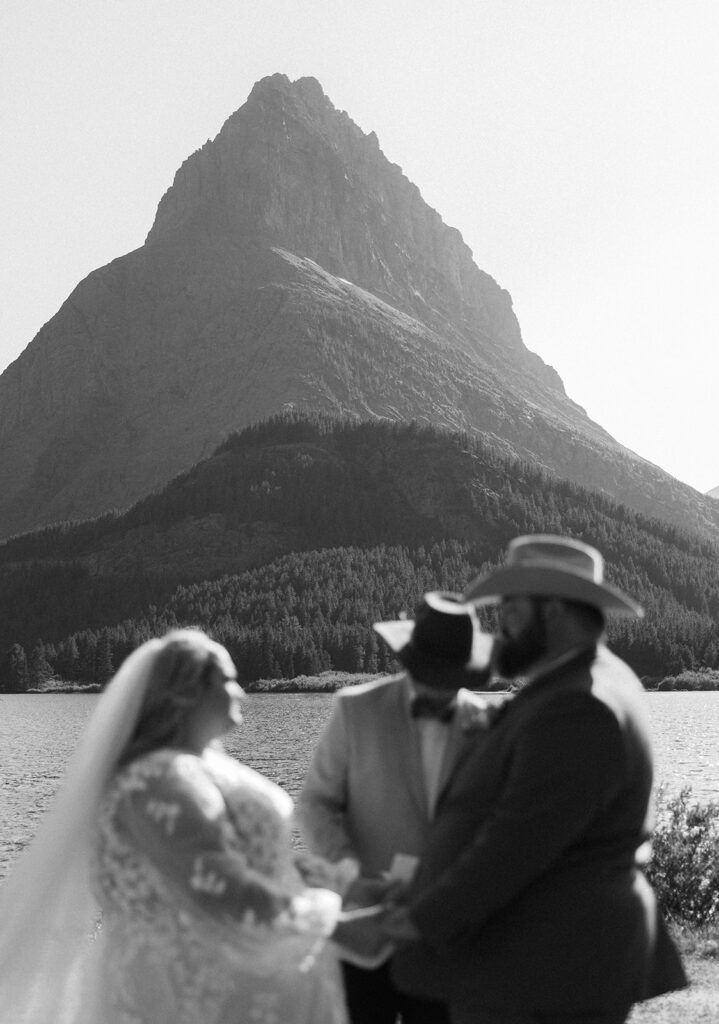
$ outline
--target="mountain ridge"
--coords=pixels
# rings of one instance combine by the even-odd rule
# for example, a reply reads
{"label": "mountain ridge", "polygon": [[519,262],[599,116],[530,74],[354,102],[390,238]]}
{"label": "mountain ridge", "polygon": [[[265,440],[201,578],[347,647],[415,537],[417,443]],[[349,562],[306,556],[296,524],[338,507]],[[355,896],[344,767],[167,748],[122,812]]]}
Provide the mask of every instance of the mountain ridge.
{"label": "mountain ridge", "polygon": [[[231,641],[239,665],[249,657],[262,676],[274,662],[257,660],[265,644],[284,673],[290,664],[281,654],[291,634],[323,649],[322,665],[353,670],[351,647],[365,642],[373,620],[396,617],[429,589],[461,589],[473,575],[498,562],[510,538],[526,532],[562,532],[597,546],[605,556],[608,579],[647,607],[643,622],[610,624],[611,643],[640,673],[656,676],[699,666],[719,667],[719,545],[546,474],[527,462],[511,460],[483,439],[414,424],[367,422],[288,413],[235,434],[207,458],[125,513],[75,525],[56,526],[0,544],[0,656],[19,643],[29,654],[41,645],[50,664],[75,679],[60,650],[84,650],[80,679],[103,682],[107,658],[98,663],[89,654],[101,634],[114,649],[114,665],[140,641],[175,625],[195,623]],[[342,629],[344,653],[332,653],[319,622],[331,615],[333,629]]]}
{"label": "mountain ridge", "polygon": [[218,135],[185,160],[161,200],[144,245],[88,275],[18,359],[0,377],[0,476],[9,483],[0,495],[0,538],[55,521],[86,518],[113,508],[124,509],[210,453],[230,433],[288,408],[429,423],[493,437],[507,452],[645,511],[719,537],[719,510],[712,502],[620,445],[567,396],[558,373],[524,345],[509,293],[475,263],[458,230],[447,226],[398,167],[386,159],[373,132],[366,134],[331,103],[316,80],[273,75],[256,83],[246,103],[228,118]]}

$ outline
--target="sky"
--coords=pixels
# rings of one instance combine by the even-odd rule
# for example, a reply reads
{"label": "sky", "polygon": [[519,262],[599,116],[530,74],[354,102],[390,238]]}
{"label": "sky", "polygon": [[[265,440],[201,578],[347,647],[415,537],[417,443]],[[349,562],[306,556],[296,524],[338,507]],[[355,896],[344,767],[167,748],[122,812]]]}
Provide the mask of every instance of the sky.
{"label": "sky", "polygon": [[142,245],[161,197],[184,159],[219,132],[225,120],[245,102],[254,82],[273,73],[317,77],[331,101],[366,132],[375,131],[386,158],[398,164],[447,223],[460,230],[478,265],[510,292],[526,345],[559,371],[569,395],[620,442],[702,492],[719,485],[719,451],[716,444],[719,359],[716,319],[719,231],[719,3],[712,0],[297,0],[3,0],[0,11],[0,371],[14,360],[87,273]]}

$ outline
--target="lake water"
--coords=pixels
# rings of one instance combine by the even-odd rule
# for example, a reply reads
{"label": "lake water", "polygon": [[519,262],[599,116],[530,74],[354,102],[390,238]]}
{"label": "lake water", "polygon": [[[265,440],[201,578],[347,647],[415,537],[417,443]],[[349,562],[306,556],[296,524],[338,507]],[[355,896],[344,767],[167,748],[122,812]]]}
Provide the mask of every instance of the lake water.
{"label": "lake water", "polygon": [[[5,874],[10,863],[35,832],[37,822],[56,789],[78,737],[97,699],[97,695],[61,695],[0,695],[0,745],[3,767],[0,780],[0,878]],[[296,795],[318,737],[331,709],[332,697],[327,694],[284,694],[280,695],[249,695],[244,706],[245,722],[224,741],[228,751]],[[654,736],[657,779],[672,793],[689,784],[697,799],[719,801],[719,693],[652,693],[646,695]]]}

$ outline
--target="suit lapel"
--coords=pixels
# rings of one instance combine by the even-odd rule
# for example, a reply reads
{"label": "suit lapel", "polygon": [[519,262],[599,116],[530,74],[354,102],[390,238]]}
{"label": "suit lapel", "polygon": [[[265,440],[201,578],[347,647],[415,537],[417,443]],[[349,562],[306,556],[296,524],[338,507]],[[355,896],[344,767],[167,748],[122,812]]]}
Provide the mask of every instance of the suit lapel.
{"label": "suit lapel", "polygon": [[[386,717],[386,724],[389,734],[387,738],[388,749],[394,749],[397,763],[398,777],[404,778],[408,792],[425,817],[427,813],[427,800],[418,734],[410,713],[410,701],[411,697],[409,680],[405,677],[400,685],[394,688],[394,714]],[[392,784],[390,779],[387,784]]]}
{"label": "suit lapel", "polygon": [[[441,775],[437,801],[437,806],[458,770],[470,753],[476,750],[478,744],[484,743],[488,735],[488,729],[481,726],[463,731],[460,723],[461,715],[457,714],[452,724],[452,733],[447,749]],[[547,670],[513,696],[504,713],[512,713],[544,693],[546,686],[563,678],[577,669],[591,663],[596,654],[596,646],[589,646],[578,651],[565,661],[549,666]],[[473,704],[480,708],[487,706],[484,699],[465,689],[458,692],[458,702]]]}
{"label": "suit lapel", "polygon": [[460,690],[457,695],[458,713],[454,716],[441,770],[437,798],[438,805],[455,774],[469,753],[475,749],[477,743],[482,741],[487,732],[483,729],[477,728],[464,729],[462,723],[461,704],[473,704],[479,707],[484,707],[485,703],[483,699],[466,690]]}

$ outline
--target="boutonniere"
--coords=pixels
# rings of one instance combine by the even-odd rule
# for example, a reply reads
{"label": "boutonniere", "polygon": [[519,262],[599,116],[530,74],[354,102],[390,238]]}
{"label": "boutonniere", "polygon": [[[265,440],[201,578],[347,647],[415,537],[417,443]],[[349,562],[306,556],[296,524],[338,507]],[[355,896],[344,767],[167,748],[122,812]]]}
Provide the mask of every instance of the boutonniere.
{"label": "boutonniere", "polygon": [[500,721],[514,698],[514,692],[502,696],[501,700],[489,702],[483,699],[479,699],[464,701],[459,705],[458,712],[461,729],[465,732],[471,732],[488,731]]}

